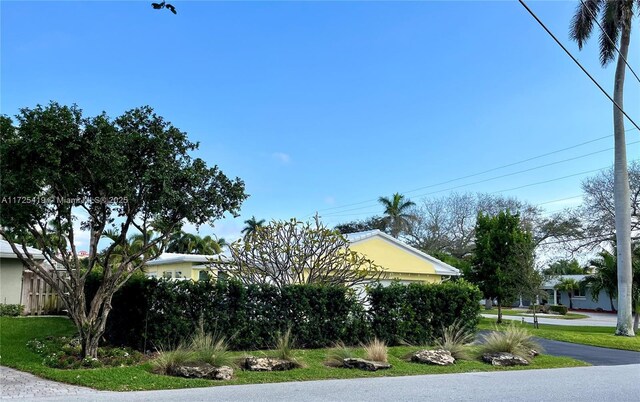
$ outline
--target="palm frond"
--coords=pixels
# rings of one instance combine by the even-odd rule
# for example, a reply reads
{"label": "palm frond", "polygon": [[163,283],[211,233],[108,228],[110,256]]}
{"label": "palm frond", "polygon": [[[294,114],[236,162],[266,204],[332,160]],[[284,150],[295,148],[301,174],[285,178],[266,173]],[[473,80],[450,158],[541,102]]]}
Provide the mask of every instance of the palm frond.
{"label": "palm frond", "polygon": [[583,0],[577,7],[576,12],[572,19],[570,29],[570,37],[578,43],[579,49],[581,49],[589,38],[592,32],[593,26],[601,7],[602,0]]}
{"label": "palm frond", "polygon": [[623,1],[606,1],[604,9],[601,18],[602,31],[599,37],[600,57],[601,66],[605,66],[610,62],[615,59],[616,51],[616,45],[621,29],[622,19]]}

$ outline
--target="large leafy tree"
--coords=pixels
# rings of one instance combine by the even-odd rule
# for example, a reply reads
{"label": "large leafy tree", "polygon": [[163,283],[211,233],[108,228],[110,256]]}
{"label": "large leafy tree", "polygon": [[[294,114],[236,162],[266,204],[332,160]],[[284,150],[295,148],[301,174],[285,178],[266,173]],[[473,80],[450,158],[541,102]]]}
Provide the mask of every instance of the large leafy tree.
{"label": "large leafy tree", "polygon": [[[29,270],[33,271],[57,291],[81,337],[83,356],[96,357],[99,340],[104,332],[114,293],[147,262],[163,251],[171,234],[186,221],[197,225],[211,222],[229,212],[236,215],[244,198],[244,184],[240,179],[230,180],[216,167],[210,168],[200,159],[191,158],[189,153],[197,148],[197,144],[190,142],[187,135],[156,114],[148,107],[135,108],[112,120],[104,113],[94,117],[85,117],[77,106],[63,106],[53,102],[48,105],[22,109],[16,118],[17,124],[5,116],[0,117],[0,195],[0,234],[8,240],[14,252]],[[85,300],[85,282],[93,271],[100,273],[100,283],[92,299]],[[58,266],[50,270],[31,256],[26,247],[35,240],[49,266]],[[88,257],[82,260],[78,256],[78,230],[88,234]],[[132,233],[138,235],[129,242]]]}
{"label": "large leafy tree", "polygon": [[477,284],[487,299],[496,299],[498,306],[498,323],[502,322],[502,303],[518,296],[519,280],[523,271],[529,270],[533,258],[528,254],[533,252],[533,240],[531,234],[521,227],[519,215],[512,214],[508,211],[503,211],[494,216],[487,215],[480,213],[477,218],[475,231],[476,239],[476,245],[474,259],[470,279]]}
{"label": "large leafy tree", "polygon": [[634,336],[632,317],[632,272],[631,249],[631,220],[630,191],[627,167],[627,157],[624,122],[625,117],[620,108],[624,108],[624,85],[633,17],[636,10],[640,9],[640,1],[626,0],[581,0],[571,22],[570,37],[577,42],[580,50],[591,36],[595,24],[599,22],[601,29],[599,40],[600,62],[603,67],[617,59],[614,80],[613,98],[617,105],[613,105],[614,147],[614,192],[616,243],[618,271],[618,306],[616,335]]}
{"label": "large leafy tree", "polygon": [[391,235],[397,238],[400,234],[408,229],[411,221],[414,219],[414,215],[410,211],[413,206],[415,206],[415,203],[409,200],[405,199],[404,195],[396,193],[389,197],[379,197],[378,201],[384,208],[384,215],[383,219],[385,224],[389,229]]}
{"label": "large leafy tree", "polygon": [[280,287],[292,284],[326,284],[350,286],[375,282],[384,276],[384,269],[365,256],[350,249],[348,240],[336,230],[325,227],[317,216],[313,222],[301,222],[294,219],[287,221],[273,221],[256,229],[251,235],[230,245],[231,261],[219,261],[217,268],[226,270],[226,273],[248,284],[257,283],[269,283]]}

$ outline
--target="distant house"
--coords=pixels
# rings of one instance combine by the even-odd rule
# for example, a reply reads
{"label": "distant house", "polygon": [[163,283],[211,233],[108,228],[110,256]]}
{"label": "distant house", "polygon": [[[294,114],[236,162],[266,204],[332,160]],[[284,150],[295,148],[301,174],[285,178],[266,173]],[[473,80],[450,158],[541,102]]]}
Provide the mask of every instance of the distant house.
{"label": "distant house", "polygon": [[582,281],[589,275],[559,275],[553,277],[543,284],[543,288],[549,295],[547,303],[553,305],[564,305],[568,307],[570,305],[568,292],[555,290],[555,287],[562,279],[567,278],[573,279],[581,285],[579,290],[572,292],[571,299],[571,303],[574,310],[593,310],[612,311],[612,302],[614,309],[617,308],[617,301],[615,298],[611,301],[608,295],[602,290],[598,296],[598,302],[594,301],[590,286],[582,286]]}
{"label": "distant house", "polygon": [[461,275],[459,270],[379,230],[368,231],[352,233],[345,236],[350,243],[350,249],[359,252],[385,269],[387,278],[381,281],[385,285],[396,279],[404,284],[413,283],[438,283],[447,278]]}
{"label": "distant house", "polygon": [[[20,304],[25,305],[26,300],[23,300],[23,281],[25,278],[25,274],[29,275],[30,273],[19,259],[12,249],[9,243],[5,240],[0,240],[0,303],[7,304]],[[41,251],[30,247],[26,249],[29,254],[33,255],[34,259],[45,261]]]}
{"label": "distant house", "polygon": [[206,278],[208,274],[208,262],[212,259],[217,258],[217,256],[211,255],[185,254],[173,253],[163,253],[157,259],[150,261],[145,264],[144,270],[147,276],[152,277],[171,279],[190,279],[196,281]]}
{"label": "distant house", "polygon": [[[405,283],[438,283],[449,277],[461,275],[459,270],[389,235],[378,230],[367,231],[349,234],[345,236],[350,243],[350,249],[364,255],[385,270],[387,276],[381,282],[386,285],[395,280]],[[155,260],[148,262],[145,266],[146,276],[171,279],[190,279],[196,281],[206,278],[209,274],[208,264],[211,260],[220,258],[224,261],[229,258],[228,253],[216,256],[168,253],[164,253]]]}

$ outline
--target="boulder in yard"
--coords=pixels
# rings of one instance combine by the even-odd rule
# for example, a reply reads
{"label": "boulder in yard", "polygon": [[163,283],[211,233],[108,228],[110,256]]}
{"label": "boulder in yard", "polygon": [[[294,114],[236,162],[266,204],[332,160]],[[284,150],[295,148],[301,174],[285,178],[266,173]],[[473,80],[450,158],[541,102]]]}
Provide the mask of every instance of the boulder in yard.
{"label": "boulder in yard", "polygon": [[411,360],[418,363],[437,365],[444,366],[451,365],[455,363],[455,359],[448,350],[438,349],[436,350],[422,350],[412,355]]}
{"label": "boulder in yard", "polygon": [[178,366],[170,370],[169,375],[187,378],[194,378],[218,380],[229,380],[233,375],[233,369],[227,366],[215,367],[207,363],[201,364],[187,364]]}
{"label": "boulder in yard", "polygon": [[242,366],[243,369],[251,371],[284,371],[294,369],[297,365],[293,362],[286,360],[263,357],[262,358],[258,358],[250,356],[244,359]]}
{"label": "boulder in yard", "polygon": [[532,349],[529,351],[529,355],[532,357],[535,357],[539,355],[540,354],[536,349]]}
{"label": "boulder in yard", "polygon": [[483,361],[491,364],[494,366],[508,366],[525,365],[529,365],[529,362],[525,359],[519,356],[514,355],[510,353],[502,352],[496,353],[485,353],[482,357]]}
{"label": "boulder in yard", "polygon": [[354,368],[363,370],[368,371],[376,371],[382,369],[388,369],[392,367],[389,363],[372,361],[367,360],[358,358],[344,358],[343,361],[343,366],[346,368]]}

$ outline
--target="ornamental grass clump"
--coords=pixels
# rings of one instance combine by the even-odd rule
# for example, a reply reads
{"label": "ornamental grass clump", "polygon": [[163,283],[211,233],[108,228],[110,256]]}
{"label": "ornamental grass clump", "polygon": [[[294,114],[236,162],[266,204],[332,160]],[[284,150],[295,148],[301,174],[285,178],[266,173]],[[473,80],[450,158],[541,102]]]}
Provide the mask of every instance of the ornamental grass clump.
{"label": "ornamental grass clump", "polygon": [[435,340],[435,348],[449,351],[456,360],[469,360],[468,345],[475,341],[475,333],[459,319],[456,319],[449,327],[443,327],[441,337]]}
{"label": "ornamental grass clump", "polygon": [[344,367],[344,359],[350,358],[354,358],[354,353],[353,349],[347,346],[341,341],[336,342],[330,350],[324,365],[331,367]]}
{"label": "ornamental grass clump", "polygon": [[194,361],[194,353],[186,348],[182,345],[179,345],[175,350],[165,350],[159,349],[157,357],[151,361],[152,372],[159,374],[168,375],[178,367],[182,365],[187,364]]}
{"label": "ornamental grass clump", "polygon": [[282,360],[288,361],[292,363],[297,367],[303,367],[303,363],[298,360],[294,351],[295,339],[292,335],[290,327],[283,333],[278,333],[275,342],[275,347],[272,353],[275,358]]}
{"label": "ornamental grass clump", "polygon": [[228,344],[225,337],[219,334],[204,333],[203,329],[199,329],[191,340],[190,347],[189,349],[193,352],[194,358],[197,362],[207,363],[215,367],[228,366],[233,366],[233,359],[229,352]]}
{"label": "ornamental grass clump", "polygon": [[481,353],[493,353],[506,352],[523,358],[529,361],[533,358],[531,350],[542,351],[541,346],[533,340],[529,332],[524,328],[511,324],[502,332],[497,329],[486,335],[483,335],[483,344],[481,348]]}
{"label": "ornamental grass clump", "polygon": [[387,347],[384,341],[375,338],[368,343],[362,346],[364,350],[366,359],[377,362],[388,362],[388,352]]}

